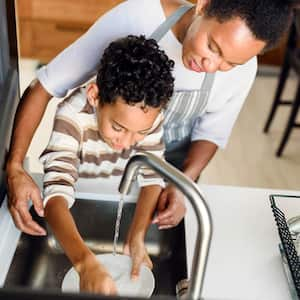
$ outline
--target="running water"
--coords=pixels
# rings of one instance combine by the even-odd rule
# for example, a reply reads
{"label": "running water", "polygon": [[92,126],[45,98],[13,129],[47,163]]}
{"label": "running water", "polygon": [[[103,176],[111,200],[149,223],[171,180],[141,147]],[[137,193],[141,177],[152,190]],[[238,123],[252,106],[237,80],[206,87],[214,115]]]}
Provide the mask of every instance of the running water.
{"label": "running water", "polygon": [[117,244],[119,235],[120,225],[124,200],[124,194],[121,194],[121,195],[118,207],[117,216],[115,226],[114,240],[113,249],[113,255],[116,255],[117,253]]}

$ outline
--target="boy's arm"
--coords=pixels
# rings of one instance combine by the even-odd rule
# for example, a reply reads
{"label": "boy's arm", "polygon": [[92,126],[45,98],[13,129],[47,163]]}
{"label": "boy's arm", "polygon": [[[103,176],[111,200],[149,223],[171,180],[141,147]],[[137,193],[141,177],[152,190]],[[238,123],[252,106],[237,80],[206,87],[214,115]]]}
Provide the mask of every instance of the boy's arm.
{"label": "boy's arm", "polygon": [[151,185],[142,187],[139,195],[133,219],[128,233],[126,242],[124,248],[124,253],[130,255],[133,261],[131,274],[133,279],[139,275],[139,271],[141,263],[145,263],[149,267],[152,269],[152,264],[151,260],[148,255],[144,244],[144,240],[147,230],[149,226],[152,222],[152,217],[156,207],[158,198],[162,190],[162,188],[158,185]]}
{"label": "boy's arm", "polygon": [[116,294],[116,288],[112,279],[103,266],[99,264],[95,256],[85,244],[77,229],[75,222],[68,208],[68,203],[62,196],[54,196],[48,200],[45,210],[45,217],[51,228],[55,236],[64,250],[80,277],[80,289],[85,291],[102,293],[107,295]]}
{"label": "boy's arm", "polygon": [[78,272],[80,269],[80,263],[87,258],[93,255],[91,251],[87,248],[76,227],[75,223],[71,214],[68,207],[68,202],[61,196],[53,196],[47,203],[45,210],[45,217],[50,226],[52,230],[54,235],[57,239],[72,263],[75,267]]}

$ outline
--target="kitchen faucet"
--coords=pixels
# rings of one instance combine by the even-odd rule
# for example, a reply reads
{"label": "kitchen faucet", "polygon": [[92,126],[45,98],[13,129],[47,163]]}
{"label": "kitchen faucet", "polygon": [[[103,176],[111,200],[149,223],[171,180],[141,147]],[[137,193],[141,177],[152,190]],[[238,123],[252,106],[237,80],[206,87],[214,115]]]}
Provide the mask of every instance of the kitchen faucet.
{"label": "kitchen faucet", "polygon": [[187,293],[186,299],[195,300],[199,300],[201,295],[202,288],[212,233],[212,223],[211,216],[203,195],[198,186],[194,182],[173,166],[150,153],[144,152],[139,152],[139,153],[131,157],[126,166],[119,188],[120,193],[126,194],[130,191],[131,184],[138,169],[142,166],[148,166],[177,187],[187,198],[191,203],[196,215],[198,225],[198,229],[192,265],[190,282]]}

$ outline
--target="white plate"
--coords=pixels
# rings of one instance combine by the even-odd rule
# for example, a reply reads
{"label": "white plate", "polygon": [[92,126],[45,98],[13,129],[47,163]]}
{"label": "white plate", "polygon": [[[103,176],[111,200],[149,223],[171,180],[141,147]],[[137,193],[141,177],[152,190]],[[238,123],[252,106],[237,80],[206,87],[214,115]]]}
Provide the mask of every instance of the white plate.
{"label": "white plate", "polygon": [[[149,268],[144,265],[142,265],[140,270],[140,274],[137,280],[132,281],[130,277],[132,262],[130,257],[126,255],[112,254],[104,254],[100,255],[95,255],[101,264],[105,267],[112,277],[116,284],[117,289],[119,296],[138,297],[150,297],[154,289],[155,283],[153,274]],[[71,268],[66,274],[63,280],[62,285],[62,292],[79,292],[79,276],[75,269]]]}

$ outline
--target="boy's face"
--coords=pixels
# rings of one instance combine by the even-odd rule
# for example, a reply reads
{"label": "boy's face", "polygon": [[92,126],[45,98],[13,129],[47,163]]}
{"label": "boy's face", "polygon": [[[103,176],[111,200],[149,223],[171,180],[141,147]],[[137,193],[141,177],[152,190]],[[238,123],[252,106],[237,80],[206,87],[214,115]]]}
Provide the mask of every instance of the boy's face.
{"label": "boy's face", "polygon": [[128,149],[143,139],[150,131],[156,118],[160,112],[160,108],[146,107],[144,110],[140,102],[135,105],[128,105],[122,98],[118,98],[114,104],[101,104],[98,99],[95,101],[91,101],[88,87],[88,99],[90,104],[96,108],[98,123],[98,128],[101,136],[107,144],[115,150],[120,151],[124,149]]}

